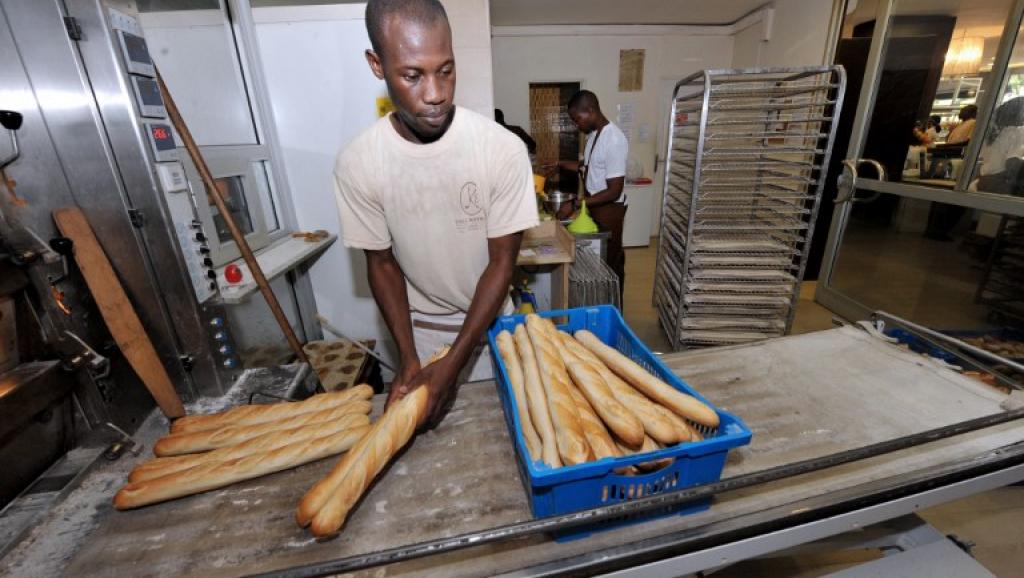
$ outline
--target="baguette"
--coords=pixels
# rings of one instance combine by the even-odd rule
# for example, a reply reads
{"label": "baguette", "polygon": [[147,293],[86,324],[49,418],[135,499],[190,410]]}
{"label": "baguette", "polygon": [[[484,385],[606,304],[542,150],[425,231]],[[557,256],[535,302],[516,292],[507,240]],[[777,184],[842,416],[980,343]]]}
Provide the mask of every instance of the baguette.
{"label": "baguette", "polygon": [[599,371],[591,366],[581,361],[567,364],[570,375],[595,412],[615,435],[624,441],[629,447],[637,447],[643,443],[644,431],[644,425],[637,416],[625,406],[617,400]]}
{"label": "baguette", "polygon": [[133,469],[128,479],[131,484],[168,475],[172,473],[211,463],[228,461],[254,454],[268,452],[294,443],[310,441],[342,431],[352,426],[347,419],[337,419],[269,432],[241,443],[216,449],[209,452],[158,458],[140,464]]}
{"label": "baguette", "polygon": [[530,406],[530,416],[536,431],[541,439],[541,456],[544,463],[553,468],[561,467],[562,463],[558,452],[556,436],[548,406],[540,372],[529,336],[524,325],[520,324],[515,328],[514,337],[522,364],[525,380],[525,386],[527,402]]}
{"label": "baguette", "polygon": [[[624,454],[630,455],[655,451],[663,447],[650,437],[645,437],[642,447],[638,450],[632,450],[625,446],[620,444],[620,448]],[[665,458],[636,464],[635,467],[644,471],[653,471],[664,468],[673,463],[674,458]]]}
{"label": "baguette", "polygon": [[[611,371],[595,356],[586,348],[567,333],[561,333],[560,337],[563,345],[563,349],[570,352],[599,371],[617,400],[628,408],[639,418],[647,435],[662,443],[673,444],[689,439],[682,434],[671,420],[659,410],[660,406],[645,397]],[[637,450],[643,443],[631,446]]]}
{"label": "baguette", "polygon": [[586,330],[580,330],[575,333],[575,337],[590,350],[614,372],[652,399],[660,403],[677,414],[705,426],[717,428],[719,424],[719,417],[713,409],[699,400],[674,388],[652,375],[636,363],[603,342],[592,333]]}
{"label": "baguette", "polygon": [[519,418],[519,425],[522,432],[531,462],[541,458],[542,446],[540,439],[532,424],[529,405],[526,398],[523,368],[511,334],[507,330],[503,330],[495,337],[498,349],[506,367],[510,383],[514,396]]}
{"label": "baguette", "polygon": [[352,427],[369,424],[370,401],[359,400],[347,403],[343,405],[315,412],[301,414],[277,421],[245,426],[231,426],[219,429],[165,436],[154,445],[154,454],[161,457],[201,452],[238,444],[269,433],[306,425],[328,422],[342,421],[341,427]]}
{"label": "baguette", "polygon": [[[328,474],[307,491],[300,501],[296,514],[296,520],[302,528],[313,523],[313,533],[318,536],[325,536],[337,532],[343,524],[348,512],[387,462],[409,441],[427,408],[429,393],[425,387],[418,387],[389,406],[367,434],[332,469]],[[446,345],[433,354],[426,365],[436,362],[451,350]]]}
{"label": "baguette", "polygon": [[338,532],[351,509],[374,479],[391,459],[412,437],[421,416],[426,412],[429,393],[426,387],[418,387],[390,407],[355,448],[342,458],[329,475],[307,492],[300,503],[297,519],[302,526],[310,523],[313,534],[319,537],[329,536]]}
{"label": "baguette", "polygon": [[596,413],[583,394],[575,387],[570,387],[569,391],[577,407],[586,438],[597,460],[607,457],[620,457],[621,452]]}
{"label": "baguette", "polygon": [[700,441],[704,438],[699,432],[682,417],[674,413],[661,405],[654,404],[655,411],[662,415],[665,419],[669,420],[678,433],[681,442],[696,441]]}
{"label": "baguette", "polygon": [[534,349],[555,431],[558,450],[564,464],[573,465],[590,461],[593,455],[584,435],[578,411],[569,390],[572,386],[556,346],[552,341],[549,331],[540,317],[532,314],[526,317],[527,330]]}
{"label": "baguette", "polygon": [[222,487],[235,483],[291,468],[346,451],[367,433],[371,427],[365,425],[310,440],[305,440],[283,446],[271,451],[256,453],[222,462],[210,462],[185,470],[178,471],[165,476],[127,485],[114,496],[114,507],[119,510],[131,509]]}
{"label": "baguette", "polygon": [[253,425],[286,418],[301,414],[324,410],[358,400],[369,400],[374,392],[369,385],[363,384],[343,391],[318,394],[300,402],[290,402],[262,405],[244,405],[220,413],[203,415],[190,415],[178,419],[171,425],[171,434],[179,434],[218,429],[229,426]]}

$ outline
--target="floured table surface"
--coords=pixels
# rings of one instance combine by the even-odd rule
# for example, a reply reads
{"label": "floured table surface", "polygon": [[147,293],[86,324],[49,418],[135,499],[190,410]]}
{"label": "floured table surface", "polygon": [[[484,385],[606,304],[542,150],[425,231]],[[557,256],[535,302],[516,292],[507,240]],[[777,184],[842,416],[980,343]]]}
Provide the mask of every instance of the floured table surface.
{"label": "floured table surface", "polygon": [[[454,409],[438,429],[419,436],[372,488],[337,539],[318,542],[293,522],[296,504],[305,491],[333,466],[334,458],[212,492],[128,512],[114,512],[109,501],[134,464],[131,457],[97,467],[3,562],[1,571],[16,575],[176,576],[181,575],[232,576],[281,569],[494,527],[531,518],[493,382],[464,385]],[[663,358],[680,375],[718,405],[742,417],[755,434],[751,445],[732,451],[723,476],[728,477],[877,442],[997,412],[1004,394],[849,327],[743,346],[668,355]],[[1024,439],[1024,424],[1011,423],[974,433],[782,481],[718,495],[710,510],[689,516],[664,518],[559,545],[546,536],[533,536],[393,565],[366,575],[476,576],[497,574],[739,516],[968,457]],[[149,449],[166,422],[152,416],[140,434]]]}

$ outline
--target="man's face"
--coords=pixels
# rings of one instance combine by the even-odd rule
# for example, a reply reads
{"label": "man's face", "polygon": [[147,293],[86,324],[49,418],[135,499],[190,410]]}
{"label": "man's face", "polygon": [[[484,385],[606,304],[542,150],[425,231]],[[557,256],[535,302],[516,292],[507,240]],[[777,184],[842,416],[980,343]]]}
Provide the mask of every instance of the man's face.
{"label": "man's face", "polygon": [[436,139],[443,135],[450,123],[454,109],[453,99],[456,79],[455,64],[449,27],[443,20],[427,23],[404,20],[398,15],[385,19],[384,37],[381,41],[381,55],[367,50],[367,59],[375,75],[385,81],[399,119],[420,141]]}
{"label": "man's face", "polygon": [[580,131],[588,134],[593,131],[596,123],[596,115],[593,110],[586,108],[582,108],[578,109],[574,108],[569,110],[568,112],[571,119]]}

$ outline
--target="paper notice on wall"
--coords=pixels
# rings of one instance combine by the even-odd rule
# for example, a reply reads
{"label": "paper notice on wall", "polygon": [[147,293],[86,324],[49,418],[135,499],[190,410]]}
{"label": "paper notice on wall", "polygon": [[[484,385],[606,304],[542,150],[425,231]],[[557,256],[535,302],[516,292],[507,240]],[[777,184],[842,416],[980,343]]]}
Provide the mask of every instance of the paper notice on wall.
{"label": "paper notice on wall", "polygon": [[645,51],[644,49],[622,49],[620,53],[619,78],[619,92],[634,92],[643,90],[643,82]]}
{"label": "paper notice on wall", "polygon": [[651,128],[649,123],[640,123],[638,130],[638,142],[642,143],[646,143],[650,141],[650,136]]}
{"label": "paper notice on wall", "polygon": [[636,103],[632,102],[625,102],[617,105],[617,116],[616,123],[622,131],[626,137],[628,142],[632,144],[635,140],[636,136]]}

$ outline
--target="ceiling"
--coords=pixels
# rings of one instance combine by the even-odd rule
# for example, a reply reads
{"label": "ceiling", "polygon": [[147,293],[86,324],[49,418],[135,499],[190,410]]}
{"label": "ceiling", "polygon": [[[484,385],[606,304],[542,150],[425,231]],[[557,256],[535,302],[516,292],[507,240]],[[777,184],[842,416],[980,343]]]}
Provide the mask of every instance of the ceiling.
{"label": "ceiling", "polygon": [[[894,15],[948,15],[957,16],[956,37],[963,33],[968,36],[995,37],[1000,36],[1013,0],[897,0]],[[849,15],[844,24],[844,33],[849,31],[853,25],[874,19],[879,0],[860,0],[855,10]]]}
{"label": "ceiling", "polygon": [[580,0],[491,0],[491,24],[495,26],[529,25],[627,24],[729,24],[767,4],[767,0]]}

